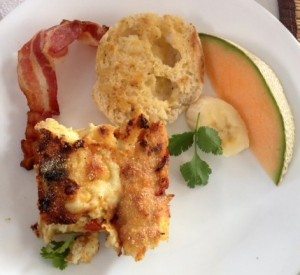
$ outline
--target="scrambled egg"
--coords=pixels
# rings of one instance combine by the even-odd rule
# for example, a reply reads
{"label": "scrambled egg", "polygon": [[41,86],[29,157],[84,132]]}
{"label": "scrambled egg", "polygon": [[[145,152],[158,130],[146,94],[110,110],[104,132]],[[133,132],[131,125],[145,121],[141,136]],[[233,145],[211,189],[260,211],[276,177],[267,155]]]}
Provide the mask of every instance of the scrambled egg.
{"label": "scrambled egg", "polygon": [[75,241],[67,258],[68,261],[74,264],[77,264],[82,262],[85,263],[90,262],[93,256],[98,252],[99,248],[99,237],[97,233],[91,233],[93,234],[88,234],[80,236],[79,237],[75,239]]}
{"label": "scrambled egg", "polygon": [[94,176],[88,176],[88,181],[82,180],[82,175],[83,165],[82,159],[87,159],[86,152],[77,151],[78,155],[68,161],[68,165],[70,168],[70,173],[69,178],[76,182],[80,182],[80,188],[75,199],[71,202],[67,202],[65,206],[68,211],[76,214],[84,212],[93,219],[106,218],[106,214],[109,209],[112,208],[114,209],[117,205],[119,201],[121,190],[121,184],[119,174],[119,167],[116,163],[112,162],[108,163],[104,169],[107,169],[106,173],[107,173],[106,179],[104,180],[98,178],[94,179]]}

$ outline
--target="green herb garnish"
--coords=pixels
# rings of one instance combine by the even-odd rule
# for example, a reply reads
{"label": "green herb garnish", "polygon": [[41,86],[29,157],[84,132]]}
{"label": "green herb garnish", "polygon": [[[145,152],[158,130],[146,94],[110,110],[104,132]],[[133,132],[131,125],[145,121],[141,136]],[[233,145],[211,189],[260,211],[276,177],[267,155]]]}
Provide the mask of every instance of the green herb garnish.
{"label": "green herb garnish", "polygon": [[186,132],[180,134],[172,135],[169,141],[169,150],[171,155],[178,156],[183,152],[187,150],[194,144],[194,155],[191,161],[184,164],[180,166],[180,171],[187,184],[190,188],[194,188],[196,185],[203,186],[208,183],[209,176],[212,171],[208,164],[203,160],[199,156],[197,148],[201,150],[206,153],[212,153],[216,155],[221,155],[222,151],[221,140],[216,130],[210,127],[202,126],[198,128],[199,118],[199,113],[197,119],[196,127],[194,131]]}
{"label": "green herb garnish", "polygon": [[66,257],[67,257],[74,242],[75,238],[75,236],[73,236],[68,239],[69,240],[57,242],[55,241],[50,242],[47,246],[42,248],[40,253],[43,258],[46,259],[50,259],[52,262],[53,266],[60,269],[61,270],[65,269],[67,265]]}

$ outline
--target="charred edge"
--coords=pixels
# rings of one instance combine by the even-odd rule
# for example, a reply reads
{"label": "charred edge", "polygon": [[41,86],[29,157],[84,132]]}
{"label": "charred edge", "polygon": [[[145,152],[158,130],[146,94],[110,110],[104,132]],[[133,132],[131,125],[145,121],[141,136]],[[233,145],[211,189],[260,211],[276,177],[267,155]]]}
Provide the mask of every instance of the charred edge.
{"label": "charred edge", "polygon": [[38,201],[38,205],[40,213],[48,213],[51,209],[53,203],[53,199],[52,196],[47,196],[43,198],[40,198]]}
{"label": "charred edge", "polygon": [[155,122],[157,123],[153,123],[152,122],[150,131],[153,132],[159,131],[160,127],[161,127],[161,123],[159,122]]}
{"label": "charred edge", "polygon": [[84,140],[77,140],[73,145],[72,147],[75,149],[83,148],[84,146]]}
{"label": "charred edge", "polygon": [[78,220],[78,218],[70,216],[65,210],[60,210],[60,212],[59,213],[55,212],[47,213],[41,213],[41,219],[47,224],[55,223],[56,224],[66,224],[64,225],[72,224],[76,223]]}
{"label": "charred edge", "polygon": [[35,232],[36,233],[38,229],[38,224],[36,223],[30,226],[31,230]]}
{"label": "charred edge", "polygon": [[39,170],[40,174],[43,178],[44,180],[48,182],[59,181],[66,179],[68,176],[68,172],[66,166],[66,159],[60,155],[59,156],[52,158],[50,158],[42,163]]}
{"label": "charred edge", "polygon": [[84,147],[84,141],[80,139],[81,140],[78,140],[72,144],[69,143],[62,140],[56,136],[55,136],[49,131],[45,129],[42,129],[39,131],[40,135],[39,133],[40,139],[39,137],[38,153],[43,154],[51,144],[56,145],[59,147],[59,152],[63,154],[69,154],[73,151],[78,149]]}
{"label": "charred edge", "polygon": [[116,139],[123,139],[123,140],[129,137],[130,135],[130,133],[134,125],[135,121],[136,120],[132,119],[131,120],[130,119],[126,125],[125,130],[119,128],[115,130],[113,134]]}
{"label": "charred edge", "polygon": [[67,213],[63,213],[59,215],[54,217],[54,223],[67,224],[71,224],[76,223],[77,220],[74,218],[70,218],[72,217],[67,216]]}
{"label": "charred edge", "polygon": [[158,144],[157,145],[152,147],[151,150],[151,152],[158,153],[162,151],[163,146],[164,145],[160,143]]}
{"label": "charred edge", "polygon": [[66,165],[66,160],[68,155],[80,148],[84,147],[84,140],[79,140],[72,144],[66,142],[55,136],[48,130],[42,129],[40,132],[40,141],[38,144],[38,152],[40,157],[40,161],[39,172],[45,181],[50,182],[65,180],[68,176]]}
{"label": "charred edge", "polygon": [[167,178],[161,178],[159,181],[158,186],[159,184],[159,188],[155,194],[156,196],[160,196],[165,194],[165,190],[169,187],[169,179]]}
{"label": "charred edge", "polygon": [[73,151],[84,147],[84,140],[78,140],[76,141],[72,144],[72,145],[68,143],[64,142],[62,146],[62,150],[61,152],[66,154],[70,154]]}
{"label": "charred edge", "polygon": [[140,146],[144,148],[146,148],[148,145],[148,143],[146,139],[141,139],[139,142]]}
{"label": "charred edge", "polygon": [[40,236],[38,228],[38,224],[36,223],[30,226],[30,227],[33,232],[34,232],[37,237],[39,237]]}
{"label": "charred edge", "polygon": [[139,127],[144,129],[148,129],[150,126],[149,127],[149,122],[142,113],[139,118]]}
{"label": "charred edge", "polygon": [[134,176],[134,171],[132,167],[133,166],[127,165],[125,165],[125,166],[121,168],[121,175],[125,177],[125,178],[129,178]]}
{"label": "charred edge", "polygon": [[65,185],[64,189],[64,193],[67,195],[74,195],[77,191],[79,189],[79,185],[76,182],[69,179],[67,179],[64,184]]}
{"label": "charred edge", "polygon": [[115,130],[113,134],[116,139],[119,139],[120,137],[120,133],[118,128],[117,130]]}
{"label": "charred edge", "polygon": [[130,119],[127,124],[129,126],[133,126],[134,122],[134,119]]}
{"label": "charred edge", "polygon": [[163,157],[157,166],[155,170],[155,172],[160,172],[168,162],[169,160],[169,155],[167,155],[163,156]]}
{"label": "charred edge", "polygon": [[72,146],[68,143],[63,143],[61,147],[61,153],[63,154],[67,154],[71,153],[72,149]]}
{"label": "charred edge", "polygon": [[102,25],[103,32],[106,33],[109,29],[109,27],[105,25]]}
{"label": "charred edge", "polygon": [[108,135],[109,131],[108,128],[107,128],[104,126],[100,126],[99,129],[99,133],[104,136]]}
{"label": "charred edge", "polygon": [[36,223],[30,226],[33,231],[37,230],[38,224]]}
{"label": "charred edge", "polygon": [[46,150],[46,148],[49,143],[51,139],[51,132],[47,131],[49,130],[42,129],[41,131],[40,129],[40,138],[41,136],[40,141],[38,147],[38,152],[42,152]]}
{"label": "charred edge", "polygon": [[117,213],[116,212],[110,221],[112,225],[113,223],[114,225],[117,224],[119,217]]}

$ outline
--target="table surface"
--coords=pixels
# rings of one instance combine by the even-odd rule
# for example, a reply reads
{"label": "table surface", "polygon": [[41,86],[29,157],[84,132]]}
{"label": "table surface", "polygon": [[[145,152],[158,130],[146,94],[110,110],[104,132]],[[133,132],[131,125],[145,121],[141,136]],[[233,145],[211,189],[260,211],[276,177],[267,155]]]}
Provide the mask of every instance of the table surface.
{"label": "table surface", "polygon": [[[1,21],[2,17],[6,15],[8,11],[12,9],[19,4],[23,0],[0,0],[0,19]],[[260,4],[270,12],[278,18],[278,9],[277,0],[253,0]]]}
{"label": "table surface", "polygon": [[278,9],[278,5],[277,0],[255,0],[256,2],[260,4],[275,16],[278,18],[279,16]]}

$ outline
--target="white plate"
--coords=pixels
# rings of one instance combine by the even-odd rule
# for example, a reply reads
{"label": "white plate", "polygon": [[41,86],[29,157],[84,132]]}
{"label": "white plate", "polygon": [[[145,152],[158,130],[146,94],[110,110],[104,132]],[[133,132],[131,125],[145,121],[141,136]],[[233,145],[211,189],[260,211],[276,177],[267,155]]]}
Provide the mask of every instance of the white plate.
{"label": "white plate", "polygon": [[[33,172],[28,172],[18,166],[21,159],[20,141],[24,135],[27,108],[25,99],[17,85],[16,64],[16,54],[18,49],[40,29],[57,24],[63,19],[77,19],[90,20],[111,25],[123,16],[142,11],[177,14],[196,25],[199,31],[209,32],[223,36],[236,42],[249,49],[270,64],[281,79],[295,116],[296,128],[300,130],[300,83],[300,47],[290,33],[272,16],[252,0],[197,0],[150,1],[146,0],[122,1],[95,1],[91,0],[71,1],[64,0],[32,1],[28,0],[0,22],[0,146],[1,166],[0,203],[0,274],[52,274],[60,273],[47,262],[40,258],[39,252],[42,242],[36,238],[30,229],[30,225],[36,222],[38,215],[36,207],[37,191]],[[170,240],[149,253],[143,261],[137,263],[130,257],[117,257],[114,252],[104,247],[90,265],[69,266],[63,274],[158,274],[283,274],[295,274],[300,271],[300,191],[299,174],[300,162],[299,139],[297,139],[294,160],[282,186],[276,187],[266,175],[250,152],[245,152],[234,158],[206,157],[214,169],[209,184],[205,187],[192,190],[186,187],[179,173],[178,166],[189,158],[186,154],[171,160],[171,173],[172,185],[170,189],[176,196],[172,202],[172,219]],[[75,43],[71,48],[69,56],[58,67],[59,89],[59,100],[62,112],[59,120],[69,126],[78,127],[86,126],[88,122],[100,123],[106,121],[96,108],[91,99],[91,89],[95,79],[94,68],[95,49]],[[169,128],[171,133],[182,131],[186,127],[182,117]]]}

